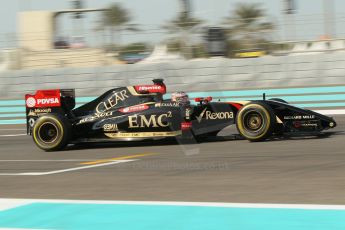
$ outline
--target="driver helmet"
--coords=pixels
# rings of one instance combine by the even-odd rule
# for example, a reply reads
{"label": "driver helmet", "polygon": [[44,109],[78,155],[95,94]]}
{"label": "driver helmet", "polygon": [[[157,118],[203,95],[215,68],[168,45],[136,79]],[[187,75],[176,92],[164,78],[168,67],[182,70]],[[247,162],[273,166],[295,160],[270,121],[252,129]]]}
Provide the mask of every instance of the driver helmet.
{"label": "driver helmet", "polygon": [[190,103],[190,102],[188,94],[184,92],[180,91],[181,92],[176,92],[172,93],[171,98],[172,101],[175,102],[185,105],[191,104]]}

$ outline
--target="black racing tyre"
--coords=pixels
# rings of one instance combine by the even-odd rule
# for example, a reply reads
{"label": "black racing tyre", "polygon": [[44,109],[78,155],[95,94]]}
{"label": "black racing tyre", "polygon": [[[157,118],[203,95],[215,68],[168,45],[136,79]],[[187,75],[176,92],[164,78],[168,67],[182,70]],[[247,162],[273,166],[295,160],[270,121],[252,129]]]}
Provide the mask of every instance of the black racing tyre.
{"label": "black racing tyre", "polygon": [[35,144],[40,148],[45,151],[57,151],[61,150],[66,147],[70,139],[71,135],[71,127],[70,123],[67,118],[62,116],[49,114],[41,117],[37,120],[33,128],[32,134]]}
{"label": "black racing tyre", "polygon": [[272,98],[268,100],[280,102],[283,103],[288,104],[288,102],[282,99],[278,98]]}
{"label": "black racing tyre", "polygon": [[237,129],[242,136],[248,140],[254,142],[266,140],[267,138],[271,136],[275,128],[276,120],[273,110],[267,105],[263,103],[257,102],[252,103],[248,104],[241,108],[238,113],[236,117],[236,123]]}

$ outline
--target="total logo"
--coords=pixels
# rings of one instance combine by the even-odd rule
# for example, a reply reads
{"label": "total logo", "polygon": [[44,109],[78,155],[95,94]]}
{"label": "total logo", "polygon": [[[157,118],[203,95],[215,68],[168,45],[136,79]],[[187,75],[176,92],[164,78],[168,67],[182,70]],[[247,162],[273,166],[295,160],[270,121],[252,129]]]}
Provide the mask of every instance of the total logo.
{"label": "total logo", "polygon": [[39,107],[51,107],[60,106],[60,102],[59,98],[56,97],[52,98],[46,98],[36,99],[33,97],[28,97],[26,101],[26,104],[28,108]]}

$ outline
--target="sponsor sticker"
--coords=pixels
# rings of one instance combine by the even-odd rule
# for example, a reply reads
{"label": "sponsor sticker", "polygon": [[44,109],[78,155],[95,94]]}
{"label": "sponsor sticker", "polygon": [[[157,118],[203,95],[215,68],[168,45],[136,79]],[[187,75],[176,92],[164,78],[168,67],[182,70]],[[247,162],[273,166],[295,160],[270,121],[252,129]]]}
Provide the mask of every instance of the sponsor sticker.
{"label": "sponsor sticker", "polygon": [[120,112],[125,113],[130,113],[137,112],[145,110],[146,110],[150,107],[147,105],[137,105],[133,106],[120,109],[119,110]]}
{"label": "sponsor sticker", "polygon": [[181,130],[190,130],[192,127],[192,122],[182,122],[181,125]]}
{"label": "sponsor sticker", "polygon": [[120,130],[118,128],[118,125],[116,124],[104,124],[103,126],[103,130],[106,131],[111,132]]}
{"label": "sponsor sticker", "polygon": [[308,128],[312,128],[310,127],[316,128],[320,125],[319,124],[317,120],[309,120],[307,121],[294,121],[293,124],[295,128],[299,128],[303,127]]}
{"label": "sponsor sticker", "polygon": [[50,108],[43,108],[41,109],[30,109],[29,114],[28,112],[28,116],[37,116],[41,114],[51,113],[52,111],[52,109]]}
{"label": "sponsor sticker", "polygon": [[108,117],[113,115],[113,114],[112,110],[111,112],[97,113],[92,116],[89,116],[82,119],[77,123],[80,124],[94,121],[94,120]]}
{"label": "sponsor sticker", "polygon": [[61,99],[57,97],[45,98],[40,98],[28,97],[26,100],[26,105],[28,108],[32,108],[36,107],[40,108],[47,107],[58,107],[61,105],[60,100]]}
{"label": "sponsor sticker", "polygon": [[233,119],[234,117],[234,116],[233,112],[215,112],[207,111],[207,108],[205,108],[200,114],[200,115],[196,117],[197,121],[200,123],[204,117],[207,120],[218,120]]}
{"label": "sponsor sticker", "polygon": [[127,93],[127,90],[123,90],[119,92],[114,92],[109,98],[102,102],[97,105],[96,110],[97,113],[102,113],[115,107],[121,102],[125,101],[129,97]]}
{"label": "sponsor sticker", "polygon": [[305,120],[311,119],[315,119],[315,115],[294,115],[292,116],[284,116],[284,120],[300,120],[307,119]]}
{"label": "sponsor sticker", "polygon": [[156,90],[160,90],[164,87],[157,85],[149,85],[145,86],[146,85],[142,86],[137,86],[138,91],[147,91]]}
{"label": "sponsor sticker", "polygon": [[163,102],[155,104],[155,107],[180,107],[180,104],[175,102]]}
{"label": "sponsor sticker", "polygon": [[189,108],[188,107],[185,111],[186,119],[189,120],[190,120],[191,113],[191,109]]}
{"label": "sponsor sticker", "polygon": [[128,116],[129,126],[129,128],[152,128],[167,127],[170,125],[170,121],[169,123],[167,119],[172,117],[172,113],[170,110],[168,113],[157,115],[158,114],[146,115],[138,115]]}
{"label": "sponsor sticker", "polygon": [[25,96],[26,104],[27,108],[38,108],[53,107],[57,107],[61,106],[60,95],[60,90],[38,90],[35,95],[27,95]]}
{"label": "sponsor sticker", "polygon": [[55,97],[56,98],[47,98],[37,99],[37,106],[53,106],[60,105],[60,101],[59,98]]}
{"label": "sponsor sticker", "polygon": [[181,131],[173,131],[169,132],[144,132],[126,133],[105,133],[106,136],[110,138],[133,138],[138,137],[136,138],[153,137],[171,137],[179,135],[181,135]]}
{"label": "sponsor sticker", "polygon": [[26,105],[28,108],[32,108],[36,106],[36,99],[33,97],[28,97],[26,100]]}
{"label": "sponsor sticker", "polygon": [[35,123],[35,119],[31,118],[28,120],[29,127],[30,125],[31,129],[33,127]]}
{"label": "sponsor sticker", "polygon": [[165,94],[166,92],[166,88],[164,86],[160,85],[137,85],[139,86],[134,86],[135,90],[139,93],[145,93],[143,92],[154,93],[158,93]]}

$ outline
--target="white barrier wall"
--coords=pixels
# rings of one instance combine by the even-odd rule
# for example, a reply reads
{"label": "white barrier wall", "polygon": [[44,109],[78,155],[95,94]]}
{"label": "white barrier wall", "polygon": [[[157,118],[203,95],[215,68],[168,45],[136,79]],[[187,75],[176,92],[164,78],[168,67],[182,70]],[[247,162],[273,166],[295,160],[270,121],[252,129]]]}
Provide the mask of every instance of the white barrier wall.
{"label": "white barrier wall", "polygon": [[42,70],[22,71],[4,72],[0,73],[0,100],[17,99],[22,99],[25,93],[33,92],[38,89],[65,88],[75,88],[78,96],[96,96],[108,89],[120,86],[150,83],[153,78],[164,78],[170,92],[180,90],[190,92],[235,90],[246,89],[279,88],[319,86],[345,85],[345,51],[336,53],[316,54],[308,54],[297,56],[284,56],[276,57],[268,56],[250,59],[224,59],[220,58],[201,60],[183,61],[171,63],[153,64],[118,65],[92,68],[73,69],[65,68]]}

